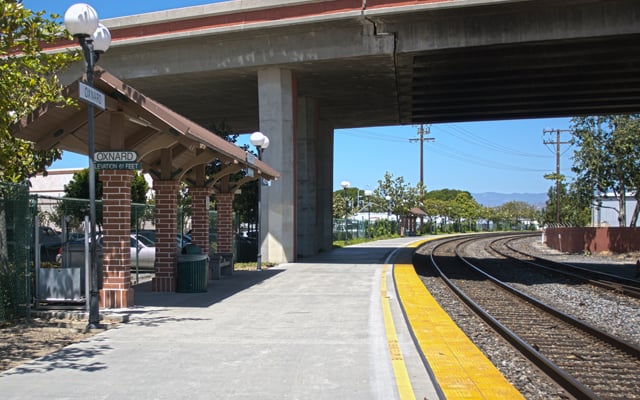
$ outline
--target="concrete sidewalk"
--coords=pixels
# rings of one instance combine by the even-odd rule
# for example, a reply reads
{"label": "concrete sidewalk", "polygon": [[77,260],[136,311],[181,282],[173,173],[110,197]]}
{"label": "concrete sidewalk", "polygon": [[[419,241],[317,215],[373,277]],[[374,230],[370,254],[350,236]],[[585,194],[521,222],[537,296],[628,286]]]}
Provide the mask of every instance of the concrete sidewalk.
{"label": "concrete sidewalk", "polygon": [[[294,264],[288,264],[261,271],[237,271],[231,278],[210,282],[206,293],[153,293],[147,283],[136,287],[136,308],[123,310],[132,317],[129,322],[48,356],[0,374],[0,391],[2,399],[187,399],[399,399],[381,309],[381,275],[386,258],[396,249],[404,246],[417,238],[402,238],[369,243],[337,250]],[[398,339],[417,399],[435,398],[433,387],[411,340],[397,303],[392,280],[388,274],[387,295],[392,301],[392,308]]]}

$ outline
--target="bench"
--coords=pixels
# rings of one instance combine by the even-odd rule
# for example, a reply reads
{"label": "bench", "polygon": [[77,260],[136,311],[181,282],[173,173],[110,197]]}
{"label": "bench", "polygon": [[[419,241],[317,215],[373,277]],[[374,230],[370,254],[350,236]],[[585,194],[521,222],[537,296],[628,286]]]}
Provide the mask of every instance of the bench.
{"label": "bench", "polygon": [[214,253],[210,258],[209,264],[210,274],[211,279],[216,280],[222,279],[222,277],[232,276],[234,268],[233,253]]}

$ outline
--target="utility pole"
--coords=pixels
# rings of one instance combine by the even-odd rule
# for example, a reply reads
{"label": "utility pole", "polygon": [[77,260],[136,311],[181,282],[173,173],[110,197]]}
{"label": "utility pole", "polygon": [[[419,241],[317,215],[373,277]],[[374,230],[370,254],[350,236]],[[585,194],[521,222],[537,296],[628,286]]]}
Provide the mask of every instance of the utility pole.
{"label": "utility pole", "polygon": [[555,175],[556,185],[556,223],[560,224],[560,185],[561,181],[560,166],[560,160],[561,150],[560,146],[563,144],[573,144],[573,140],[565,141],[561,141],[561,132],[570,132],[569,130],[551,129],[544,129],[542,134],[549,134],[556,133],[556,137],[555,141],[547,140],[543,140],[543,144],[549,144],[556,145],[556,171]]}
{"label": "utility pole", "polygon": [[424,177],[423,172],[424,174],[423,161],[423,145],[425,141],[434,141],[434,138],[425,138],[425,135],[430,135],[430,130],[428,126],[425,132],[423,123],[418,129],[418,138],[409,139],[410,142],[420,142],[420,178],[421,190],[423,190],[424,184]]}
{"label": "utility pole", "polygon": [[[430,135],[430,128],[427,126],[426,132],[422,123],[417,131],[419,138],[409,139],[410,142],[420,142],[420,172],[419,176],[420,188],[420,194],[421,200],[424,196],[424,172],[423,161],[424,147],[423,145],[425,141],[435,141],[435,139],[429,137],[425,139],[425,135]],[[422,230],[424,218],[421,214],[420,219],[420,226]]]}

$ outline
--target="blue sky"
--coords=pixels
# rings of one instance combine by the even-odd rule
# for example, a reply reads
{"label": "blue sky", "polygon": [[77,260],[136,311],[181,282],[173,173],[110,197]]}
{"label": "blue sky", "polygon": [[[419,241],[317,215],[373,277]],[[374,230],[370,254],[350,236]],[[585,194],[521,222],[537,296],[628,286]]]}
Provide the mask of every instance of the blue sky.
{"label": "blue sky", "polygon": [[[555,141],[556,136],[542,135],[545,129],[569,129],[570,118],[500,121],[431,125],[429,137],[436,140],[424,143],[424,181],[428,190],[447,188],[465,190],[474,193],[488,192],[511,193],[546,193],[553,183],[543,178],[544,174],[556,171],[555,146],[545,145],[543,141]],[[418,138],[418,126],[395,126],[339,130],[335,131],[334,178],[334,189],[340,189],[340,181],[347,180],[354,186],[363,189],[375,189],[387,171],[395,177],[403,177],[405,182],[414,185],[419,182],[420,153],[419,144],[409,140]],[[189,0],[141,1],[105,0],[101,1],[88,1],[96,10],[101,19],[181,7],[206,4],[221,1]],[[23,0],[24,7],[63,15],[67,8],[78,1]],[[66,153],[61,160],[56,162],[51,168],[88,167],[87,157]],[[568,145],[561,145],[561,172],[570,177],[571,159],[574,148]],[[570,137],[565,133],[560,140],[567,141]],[[248,142],[248,137],[243,137],[240,144]]]}

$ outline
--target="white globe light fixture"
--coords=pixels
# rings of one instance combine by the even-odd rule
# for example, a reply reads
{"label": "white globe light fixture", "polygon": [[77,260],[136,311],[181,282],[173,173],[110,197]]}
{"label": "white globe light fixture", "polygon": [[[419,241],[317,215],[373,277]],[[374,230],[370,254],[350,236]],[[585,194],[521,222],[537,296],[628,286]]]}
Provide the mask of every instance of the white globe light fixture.
{"label": "white globe light fixture", "polygon": [[344,189],[346,189],[350,187],[350,182],[345,180],[340,183],[340,186]]}
{"label": "white globe light fixture", "polygon": [[269,147],[270,143],[270,141],[268,137],[266,136],[264,136],[264,140],[261,147],[263,150]]}
{"label": "white globe light fixture", "polygon": [[98,26],[93,33],[93,42],[94,52],[99,53],[103,53],[107,51],[110,46],[111,42],[111,35],[109,30],[102,24],[98,24]]}
{"label": "white globe light fixture", "polygon": [[[255,131],[257,132],[252,133],[250,137],[250,141],[256,148],[261,149],[268,147],[269,141],[269,140],[266,135],[259,131]],[[266,141],[266,145],[265,147],[265,143]]]}
{"label": "white globe light fixture", "polygon": [[93,7],[85,3],[78,3],[69,7],[65,13],[64,18],[64,23],[67,30],[74,36],[83,36],[85,37],[92,36],[94,32],[98,27],[99,21],[97,13]]}

